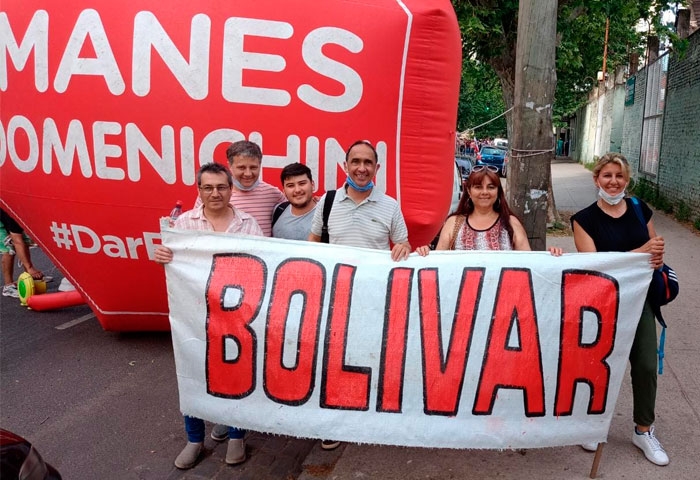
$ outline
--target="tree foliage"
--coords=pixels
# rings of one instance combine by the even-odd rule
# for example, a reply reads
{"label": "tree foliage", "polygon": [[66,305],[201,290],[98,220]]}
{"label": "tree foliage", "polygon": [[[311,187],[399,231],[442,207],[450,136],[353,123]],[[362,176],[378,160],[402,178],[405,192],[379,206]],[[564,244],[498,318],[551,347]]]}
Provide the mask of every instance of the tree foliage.
{"label": "tree foliage", "polygon": [[[654,0],[560,0],[558,12],[557,65],[557,85],[553,119],[560,118],[572,112],[585,101],[590,90],[597,85],[597,72],[602,69],[606,18],[610,18],[607,64],[607,72],[613,76],[616,66],[627,65],[631,53],[642,51],[647,33],[634,28],[640,19],[646,20],[651,26],[652,32],[669,34],[669,30],[662,25],[661,18],[663,11],[669,8],[666,1]],[[513,105],[513,92],[515,77],[515,57],[517,30],[518,1],[474,0],[453,0],[462,33],[463,49],[463,89],[478,84],[471,76],[480,70],[486,75],[490,72],[484,67],[474,67],[473,64],[488,64],[494,71],[500,84],[503,103],[506,110]],[[460,97],[459,125],[475,124],[478,120],[467,116],[473,111],[469,108],[462,108],[462,103],[471,98],[463,93]],[[493,84],[489,77],[485,76],[483,89]]]}
{"label": "tree foliage", "polygon": [[[487,122],[505,111],[500,81],[490,65],[473,60],[463,62],[462,81],[458,111],[458,123],[457,127],[459,131],[470,130]],[[505,115],[478,128],[475,134],[478,138],[489,137],[505,137],[507,128]]]}

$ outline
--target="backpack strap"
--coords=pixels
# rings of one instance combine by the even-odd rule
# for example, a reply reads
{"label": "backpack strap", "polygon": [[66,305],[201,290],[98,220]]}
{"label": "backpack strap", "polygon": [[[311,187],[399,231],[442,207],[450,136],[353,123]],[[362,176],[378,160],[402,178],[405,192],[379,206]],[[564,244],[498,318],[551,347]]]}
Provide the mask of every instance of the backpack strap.
{"label": "backpack strap", "polygon": [[336,190],[331,190],[326,192],[326,194],[323,209],[323,221],[321,237],[321,243],[329,243],[328,222],[336,192]]}
{"label": "backpack strap", "polygon": [[645,228],[648,228],[647,223],[644,218],[640,203],[638,199],[638,198],[633,196],[630,199],[633,205],[633,208],[638,218]]}
{"label": "backpack strap", "polygon": [[[659,345],[657,350],[658,360],[658,373],[659,375],[663,374],[663,362],[665,354],[665,348],[666,326],[662,316],[660,314],[660,308],[655,314],[655,316],[661,325],[661,333],[659,339]],[[647,227],[639,201],[636,197],[630,197],[636,214],[642,224]]]}
{"label": "backpack strap", "polygon": [[659,346],[657,351],[658,357],[658,373],[659,375],[663,374],[663,361],[665,354],[664,350],[665,350],[666,327],[662,325],[662,328],[659,340]]}
{"label": "backpack strap", "polygon": [[273,211],[272,217],[272,221],[271,226],[274,226],[276,222],[282,214],[286,208],[291,204],[288,200],[277,205]]}

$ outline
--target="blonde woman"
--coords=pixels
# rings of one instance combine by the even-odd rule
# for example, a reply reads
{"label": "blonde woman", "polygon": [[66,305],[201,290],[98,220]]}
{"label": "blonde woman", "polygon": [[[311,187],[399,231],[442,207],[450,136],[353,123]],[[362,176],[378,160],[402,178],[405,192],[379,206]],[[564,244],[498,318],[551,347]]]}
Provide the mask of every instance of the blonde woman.
{"label": "blonde woman", "polygon": [[[646,228],[636,215],[631,199],[626,198],[626,189],[630,179],[630,167],[625,157],[617,153],[608,153],[599,159],[593,170],[593,178],[598,190],[598,200],[574,215],[571,220],[576,248],[580,252],[638,252],[651,254],[651,264],[655,269],[663,265],[664,242],[663,237],[657,236],[652,219],[652,212],[646,204],[640,201],[642,212],[647,223]],[[669,463],[668,456],[655,435],[653,424],[657,386],[657,343],[655,319],[648,302],[645,303],[630,354],[631,375],[633,391],[633,417],[635,428],[632,437],[633,444],[642,450],[648,460],[654,464],[663,466]],[[586,450],[595,451],[597,443],[581,445]]]}

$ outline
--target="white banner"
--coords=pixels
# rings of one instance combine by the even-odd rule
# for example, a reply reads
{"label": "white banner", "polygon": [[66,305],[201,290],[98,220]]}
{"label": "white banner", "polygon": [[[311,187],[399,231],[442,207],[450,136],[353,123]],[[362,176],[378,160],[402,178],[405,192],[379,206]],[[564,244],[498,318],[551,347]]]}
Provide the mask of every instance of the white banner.
{"label": "white banner", "polygon": [[425,259],[414,254],[406,261],[393,263],[388,252],[312,243],[165,229],[162,242],[174,251],[174,261],[166,267],[172,333],[182,412],[209,420],[264,432],[356,442],[413,446],[467,448],[528,448],[605,441],[651,274],[648,255],[623,253],[569,254],[556,258],[545,252],[433,252]]}

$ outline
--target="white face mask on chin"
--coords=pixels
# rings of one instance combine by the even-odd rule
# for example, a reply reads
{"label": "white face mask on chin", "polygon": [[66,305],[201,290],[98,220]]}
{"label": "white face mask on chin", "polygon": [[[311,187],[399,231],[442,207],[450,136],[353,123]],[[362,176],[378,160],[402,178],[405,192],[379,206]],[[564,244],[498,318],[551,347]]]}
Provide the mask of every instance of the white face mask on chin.
{"label": "white face mask on chin", "polygon": [[599,187],[598,191],[598,195],[601,199],[607,203],[612,206],[616,205],[624,199],[625,195],[625,191],[620,192],[619,194],[613,195],[608,194],[604,189]]}

